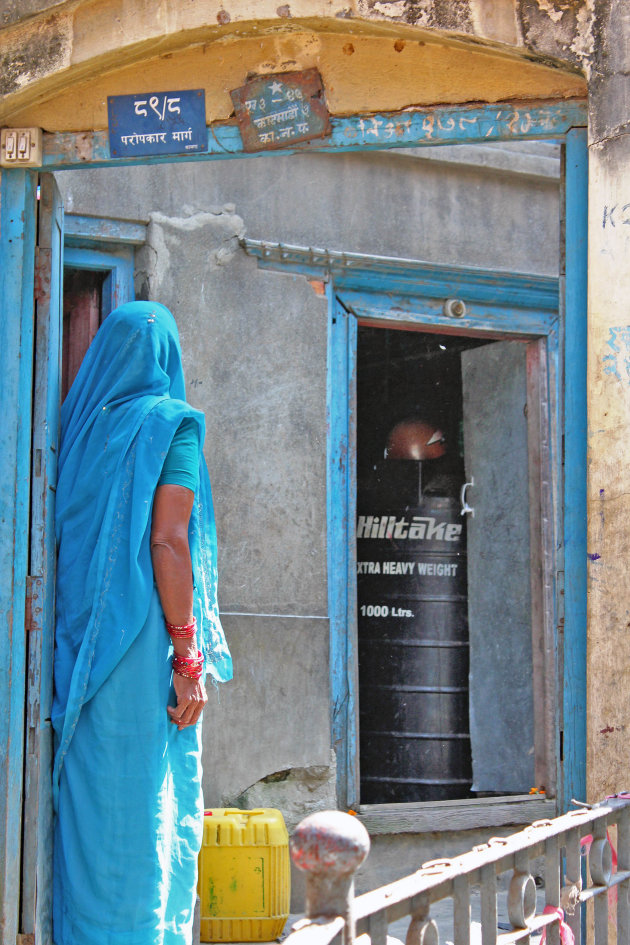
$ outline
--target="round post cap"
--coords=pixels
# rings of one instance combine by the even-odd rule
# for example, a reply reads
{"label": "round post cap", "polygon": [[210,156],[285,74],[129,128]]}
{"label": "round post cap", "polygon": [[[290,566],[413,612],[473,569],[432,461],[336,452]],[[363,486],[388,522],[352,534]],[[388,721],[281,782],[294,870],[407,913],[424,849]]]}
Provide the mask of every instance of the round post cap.
{"label": "round post cap", "polygon": [[307,816],[296,827],[290,841],[291,857],[296,866],[305,872],[318,873],[329,872],[333,874],[342,875],[354,872],[367,857],[370,847],[370,840],[368,832],[358,818],[340,811],[321,811]]}

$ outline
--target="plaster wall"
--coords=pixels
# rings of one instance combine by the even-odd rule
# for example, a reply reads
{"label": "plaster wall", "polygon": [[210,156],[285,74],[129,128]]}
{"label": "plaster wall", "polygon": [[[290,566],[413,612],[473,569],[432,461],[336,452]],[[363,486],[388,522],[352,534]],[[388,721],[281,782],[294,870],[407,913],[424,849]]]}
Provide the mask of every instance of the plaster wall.
{"label": "plaster wall", "polygon": [[207,420],[206,452],[214,489],[221,536],[221,608],[227,612],[326,617],[326,559],[325,522],[321,513],[325,503],[326,305],[305,280],[266,275],[258,279],[254,261],[245,256],[236,242],[245,227],[237,214],[225,211],[171,217],[158,212],[151,215],[146,246],[138,256],[138,295],[158,299],[172,309],[179,323],[190,401],[205,412]]}
{"label": "plaster wall", "polygon": [[326,312],[323,302],[303,279],[289,286],[272,275],[257,281],[254,263],[241,252],[237,240],[244,228],[241,218],[229,209],[170,217],[156,211],[151,217],[145,246],[139,255],[137,275],[139,294],[162,300],[177,315],[190,401],[205,412],[207,423],[206,454],[216,500],[220,546],[220,601],[237,668],[235,682],[220,688],[206,728],[205,800],[208,805],[219,806],[225,795],[235,796],[256,781],[282,769],[313,764],[330,765],[328,698],[328,622],[326,616],[325,524],[321,512],[325,502],[325,362]]}
{"label": "plaster wall", "polygon": [[[424,31],[420,38],[404,25],[384,37],[343,29],[327,32],[313,28],[307,21],[284,33],[256,31],[254,36],[236,37],[232,34],[198,38],[194,45],[148,57],[139,71],[137,63],[121,68],[118,63],[99,69],[97,76],[78,76],[69,89],[54,93],[54,101],[29,103],[6,114],[6,122],[15,125],[40,125],[48,131],[60,132],[107,128],[107,96],[165,88],[174,89],[190,86],[190,75],[206,92],[207,123],[229,119],[234,112],[229,90],[243,85],[249,75],[319,68],[325,86],[327,107],[334,116],[365,111],[392,111],[403,107],[459,102],[463,86],[468,102],[487,101],[538,100],[584,96],[584,84],[581,76],[561,71],[539,63],[529,63],[454,39],[437,41]],[[16,99],[28,101],[34,91],[27,86],[24,92],[16,92]],[[382,72],[388,73],[388,83],[381,83]]]}
{"label": "plaster wall", "polygon": [[228,119],[233,112],[229,91],[243,84],[249,75],[317,67],[323,76],[329,108],[333,114],[397,110],[414,105],[468,101],[479,102],[584,97],[585,83],[580,71],[590,40],[590,19],[577,15],[574,3],[541,16],[541,4],[469,0],[459,3],[358,0],[348,3],[299,0],[278,6],[276,0],[184,3],[110,0],[73,0],[48,6],[33,0],[22,16],[13,0],[4,0],[0,13],[6,25],[0,51],[0,122],[14,126],[37,125],[50,132],[94,130],[107,128],[106,95],[191,86],[190,77],[206,90],[207,122]]}
{"label": "plaster wall", "polygon": [[591,800],[626,788],[629,778],[627,694],[630,684],[630,597],[626,588],[630,547],[630,474],[628,462],[628,428],[630,424],[630,320],[628,308],[630,293],[630,191],[628,171],[630,164],[630,86],[626,67],[630,53],[630,10],[626,4],[614,2],[599,7],[600,44],[594,70],[591,108],[589,172],[589,438],[588,442],[589,568],[588,600],[589,626],[587,683],[588,687],[588,789]]}
{"label": "plaster wall", "polygon": [[[168,166],[72,171],[57,174],[67,211],[147,221],[154,210],[172,218],[186,218],[195,213],[213,213],[227,205],[242,219],[242,232],[250,238],[459,265],[467,265],[552,275],[558,273],[558,149],[533,144],[512,149],[475,147],[444,147],[415,152],[399,151],[341,155],[266,156],[248,160]],[[254,313],[265,297],[266,289],[250,300],[239,287],[239,297]],[[251,276],[255,284],[264,285],[262,272]],[[285,281],[289,276],[267,276]]]}

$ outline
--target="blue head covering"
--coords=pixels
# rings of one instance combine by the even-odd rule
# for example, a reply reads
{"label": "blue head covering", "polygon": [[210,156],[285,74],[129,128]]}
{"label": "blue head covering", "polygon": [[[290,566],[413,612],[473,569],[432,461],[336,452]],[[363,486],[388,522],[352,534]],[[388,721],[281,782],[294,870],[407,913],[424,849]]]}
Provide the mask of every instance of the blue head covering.
{"label": "blue head covering", "polygon": [[[183,418],[195,419],[202,446],[205,432],[204,415],[187,405],[177,326],[169,310],[155,302],[132,302],[119,307],[106,318],[84,359],[61,411],[61,442],[56,500],[56,527],[58,547],[57,586],[57,614],[53,719],[58,744],[55,762],[55,786],[83,704],[91,699],[130,647],[147,620],[154,584],[150,547],[150,529],[153,497],[171,441]],[[210,484],[204,458],[200,449],[199,484],[190,521],[189,534],[195,592],[200,608],[199,621],[208,672],[219,682],[231,679],[231,660],[220,623],[216,592],[216,536]]]}

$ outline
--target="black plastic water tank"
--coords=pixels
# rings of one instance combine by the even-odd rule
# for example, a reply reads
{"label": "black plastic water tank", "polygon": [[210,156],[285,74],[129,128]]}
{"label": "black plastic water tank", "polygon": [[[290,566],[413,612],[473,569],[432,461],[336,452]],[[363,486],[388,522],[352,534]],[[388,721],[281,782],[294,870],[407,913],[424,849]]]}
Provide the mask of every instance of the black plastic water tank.
{"label": "black plastic water tank", "polygon": [[469,796],[471,784],[471,761],[468,700],[468,674],[469,670],[465,522],[456,498],[424,497],[419,506],[385,510],[369,509],[358,514],[357,528],[361,802],[367,804],[455,799]]}

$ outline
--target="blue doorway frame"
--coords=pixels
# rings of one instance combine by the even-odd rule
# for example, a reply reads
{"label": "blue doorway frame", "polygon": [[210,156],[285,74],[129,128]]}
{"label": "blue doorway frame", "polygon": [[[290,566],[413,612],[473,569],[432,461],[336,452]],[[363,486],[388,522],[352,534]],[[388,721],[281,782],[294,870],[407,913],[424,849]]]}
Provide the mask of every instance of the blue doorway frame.
{"label": "blue doorway frame", "polygon": [[[387,828],[389,811],[372,813],[360,804],[359,785],[356,578],[356,546],[354,524],[356,517],[356,388],[358,332],[361,326],[440,332],[493,340],[515,338],[525,341],[543,340],[545,373],[549,379],[551,412],[549,464],[556,467],[565,429],[561,412],[562,354],[563,338],[559,312],[559,280],[483,270],[460,269],[409,263],[406,269],[400,263],[396,281],[390,282],[392,275],[377,269],[364,274],[332,273],[329,349],[330,372],[329,405],[330,455],[328,493],[329,535],[329,605],[331,624],[331,654],[333,734],[339,772],[339,792],[351,808],[359,809],[375,828]],[[533,820],[555,811],[556,803],[533,798],[525,801],[511,798],[505,811],[495,805],[494,816]],[[551,612],[545,615],[549,638],[558,639],[558,581],[555,570],[549,575]],[[474,815],[479,803],[454,802],[449,814],[452,826],[475,826]],[[408,805],[406,816],[417,829],[435,829],[430,805]],[[464,298],[468,313],[455,321],[441,310],[445,298]],[[562,496],[558,493],[549,500],[554,534],[562,536]],[[546,753],[556,761],[560,740],[557,729],[547,737]],[[547,543],[548,558],[562,557],[561,537],[555,543],[551,534]],[[549,689],[554,684],[558,668],[555,664],[546,668]],[[550,713],[559,720],[562,709],[556,698]],[[408,294],[399,295],[401,282],[408,285]]]}
{"label": "blue doorway frame", "polygon": [[[529,108],[504,104],[474,108],[468,106],[415,110],[393,115],[357,116],[333,120],[332,138],[296,149],[318,153],[375,150],[384,148],[542,138],[565,142],[564,207],[566,239],[562,248],[559,309],[565,325],[564,370],[564,565],[563,664],[564,689],[563,810],[572,797],[585,798],[586,720],[586,339],[587,148],[585,104],[562,101]],[[0,643],[5,669],[0,694],[4,763],[0,768],[0,810],[5,854],[2,863],[4,907],[9,915],[19,901],[19,876],[24,720],[26,692],[25,597],[29,563],[28,534],[30,482],[31,419],[33,379],[33,293],[35,280],[36,196],[38,170],[3,168],[0,189],[0,334],[6,364],[1,383],[3,449],[0,458],[4,486],[0,508],[0,608],[7,630]],[[106,133],[45,135],[43,170],[159,163],[165,159],[116,160],[110,157]],[[166,160],[170,162],[245,158],[237,126],[225,125],[208,129],[208,153]],[[353,369],[336,339],[329,352],[330,385]],[[339,704],[340,677],[345,671],[343,661],[331,674],[332,706]],[[332,439],[329,445],[329,469],[344,461]],[[331,622],[342,603],[331,599]],[[330,573],[338,566],[333,549],[329,563]],[[329,524],[333,532],[335,511],[329,508]]]}

